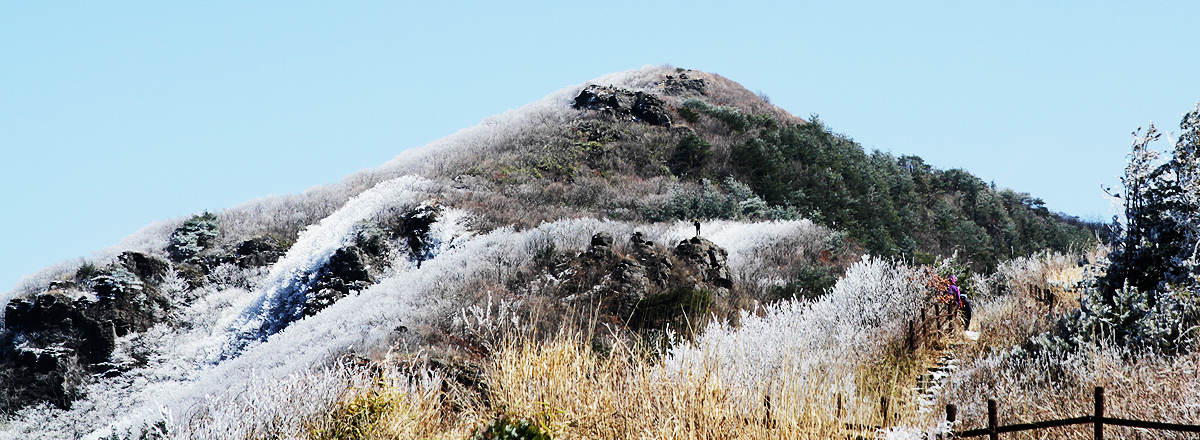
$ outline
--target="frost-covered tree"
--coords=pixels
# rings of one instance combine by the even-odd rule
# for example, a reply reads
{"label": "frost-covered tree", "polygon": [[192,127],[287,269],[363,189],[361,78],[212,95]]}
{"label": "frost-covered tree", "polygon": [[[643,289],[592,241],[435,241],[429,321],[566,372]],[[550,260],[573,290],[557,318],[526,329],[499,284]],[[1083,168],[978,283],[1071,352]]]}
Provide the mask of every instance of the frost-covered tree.
{"label": "frost-covered tree", "polygon": [[[1200,155],[1200,106],[1184,115],[1171,159],[1159,165],[1157,152],[1147,146],[1161,136],[1152,124],[1145,133],[1136,131],[1129,162],[1123,179],[1124,194],[1117,195],[1124,204],[1125,222],[1115,222],[1120,229],[1111,258],[1112,264],[1105,278],[1101,281],[1105,299],[1109,300],[1114,292],[1128,285],[1143,291],[1166,291],[1181,287],[1194,287],[1196,283],[1196,262],[1200,220],[1197,213],[1200,203]],[[1151,305],[1157,300],[1151,295]]]}
{"label": "frost-covered tree", "polygon": [[1106,339],[1121,344],[1173,352],[1187,349],[1200,331],[1200,311],[1197,254],[1200,241],[1200,103],[1196,108],[1184,115],[1179,136],[1174,140],[1171,159],[1160,163],[1158,152],[1150,148],[1150,143],[1162,137],[1151,123],[1147,131],[1135,130],[1129,161],[1122,179],[1123,193],[1113,195],[1123,202],[1124,219],[1114,218],[1115,231],[1114,250],[1109,256],[1110,264],[1105,275],[1095,280],[1081,299],[1081,310],[1062,322],[1063,335],[1076,344],[1097,339]]}

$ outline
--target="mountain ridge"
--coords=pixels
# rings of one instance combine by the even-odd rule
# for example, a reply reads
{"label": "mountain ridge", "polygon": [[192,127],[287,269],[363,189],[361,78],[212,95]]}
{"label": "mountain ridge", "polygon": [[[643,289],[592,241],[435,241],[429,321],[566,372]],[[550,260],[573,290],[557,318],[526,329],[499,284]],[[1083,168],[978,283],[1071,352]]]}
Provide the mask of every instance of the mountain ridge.
{"label": "mountain ridge", "polygon": [[[538,297],[529,284],[540,277],[561,278],[561,274],[538,264],[584,265],[583,260],[555,260],[558,251],[583,255],[597,246],[589,237],[610,234],[597,274],[632,278],[630,283],[603,286],[599,302],[623,298],[703,302],[702,309],[686,312],[690,320],[714,311],[733,320],[740,309],[780,299],[821,297],[863,251],[917,262],[964,253],[963,267],[985,272],[999,260],[993,239],[1022,244],[1021,255],[1048,248],[1062,250],[1086,241],[1092,234],[1051,214],[1025,193],[997,191],[963,170],[938,171],[916,157],[867,152],[846,137],[832,133],[816,118],[800,119],[719,75],[667,67],[651,67],[608,75],[561,91],[419,148],[407,150],[385,164],[297,194],[253,200],[223,211],[151,224],[85,263],[48,268],[24,281],[4,298],[15,318],[39,309],[36,302],[16,303],[18,296],[81,297],[107,307],[143,310],[117,302],[152,291],[168,299],[160,317],[112,338],[108,360],[80,360],[68,343],[83,328],[62,319],[36,327],[9,327],[6,309],[2,377],[48,388],[29,396],[14,396],[15,383],[7,383],[9,410],[37,421],[25,408],[50,395],[61,409],[79,417],[80,405],[100,408],[78,428],[87,432],[155,419],[150,396],[159,388],[177,392],[166,406],[181,411],[206,398],[210,388],[239,389],[258,379],[283,377],[349,353],[374,357],[402,344],[459,353],[471,344],[445,343],[467,325],[466,310],[488,303],[476,318],[491,316],[493,294],[512,301]],[[658,286],[639,281],[667,251],[642,251],[639,243],[682,244],[691,238],[692,218],[702,219],[705,236],[714,240],[728,265],[741,273],[716,284],[676,261],[671,281]],[[161,259],[164,275],[138,275],[121,257]],[[633,329],[631,309],[614,306],[613,322]],[[681,316],[643,313],[639,322],[676,322]],[[119,383],[151,382],[142,389],[115,391]],[[133,419],[116,414],[126,405],[139,406]],[[93,397],[74,403],[77,396],[118,396],[106,404]],[[411,223],[429,208],[425,225]],[[145,316],[158,316],[158,308],[145,308]]]}

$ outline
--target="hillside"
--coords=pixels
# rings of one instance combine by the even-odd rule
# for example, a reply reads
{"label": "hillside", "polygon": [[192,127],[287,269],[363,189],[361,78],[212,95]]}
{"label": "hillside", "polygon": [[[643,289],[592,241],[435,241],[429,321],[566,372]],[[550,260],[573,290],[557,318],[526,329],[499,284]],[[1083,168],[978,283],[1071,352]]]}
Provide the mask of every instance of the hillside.
{"label": "hillside", "polygon": [[[168,430],[173,435],[196,438],[261,437],[323,432],[315,420],[334,411],[350,390],[368,389],[383,373],[403,371],[410,390],[441,390],[440,412],[504,411],[486,401],[501,398],[503,387],[489,376],[520,339],[549,344],[568,332],[590,350],[612,356],[628,349],[677,373],[692,371],[709,355],[733,359],[729,341],[707,352],[701,349],[775,317],[792,320],[797,341],[763,330],[756,337],[814,355],[803,362],[762,355],[761,364],[822,378],[820,383],[787,384],[857,396],[865,414],[887,384],[861,378],[864,365],[897,366],[879,356],[895,350],[902,321],[933,305],[928,284],[949,275],[979,278],[972,295],[1003,285],[990,275],[1012,276],[1014,261],[1091,249],[1098,227],[1049,211],[1031,195],[995,187],[961,169],[938,170],[920,158],[866,150],[813,117],[802,120],[718,74],[652,66],[597,78],[401,155],[379,167],[297,195],[268,197],[223,210],[153,224],[89,259],[46,268],[5,296],[4,330],[0,334],[0,408],[7,416],[2,429],[16,437],[34,432],[66,438]],[[730,360],[730,374],[744,378],[764,374],[754,366],[738,372]],[[751,400],[780,391],[729,391]]]}

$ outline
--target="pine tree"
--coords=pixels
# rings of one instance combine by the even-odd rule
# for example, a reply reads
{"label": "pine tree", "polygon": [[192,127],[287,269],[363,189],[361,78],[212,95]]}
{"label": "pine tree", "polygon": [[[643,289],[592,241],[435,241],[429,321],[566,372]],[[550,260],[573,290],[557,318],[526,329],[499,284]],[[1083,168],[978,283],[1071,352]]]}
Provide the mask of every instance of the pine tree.
{"label": "pine tree", "polygon": [[1080,311],[1062,321],[1062,334],[1074,345],[1103,338],[1123,345],[1172,352],[1184,351],[1190,348],[1200,332],[1200,274],[1197,256],[1200,243],[1200,103],[1194,110],[1184,115],[1170,160],[1159,164],[1159,153],[1148,146],[1162,136],[1151,123],[1146,132],[1135,131],[1129,161],[1121,181],[1124,188],[1122,194],[1113,195],[1123,201],[1124,219],[1114,218],[1114,247],[1106,273],[1084,292]]}

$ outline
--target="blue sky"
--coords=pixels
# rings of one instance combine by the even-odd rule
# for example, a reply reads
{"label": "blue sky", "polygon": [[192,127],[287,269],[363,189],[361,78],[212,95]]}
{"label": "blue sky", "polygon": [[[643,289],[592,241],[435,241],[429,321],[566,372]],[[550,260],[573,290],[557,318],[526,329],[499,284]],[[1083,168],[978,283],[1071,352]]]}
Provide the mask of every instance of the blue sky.
{"label": "blue sky", "polygon": [[1133,130],[1153,120],[1162,130],[1176,130],[1180,116],[1200,101],[1200,61],[1196,46],[1198,3],[1068,2],[953,2],[922,4],[836,2],[836,6],[793,2],[557,2],[510,5],[437,2],[0,2],[0,203],[0,291],[9,289],[24,275],[56,262],[89,255],[152,222],[225,207],[270,194],[294,193],[382,163],[400,153],[561,89],[612,72],[663,63],[717,73],[770,96],[774,103],[800,117],[817,113],[830,127],[873,149],[918,155],[941,169],[963,168],[988,181],[1045,199],[1048,208],[1087,218],[1112,216],[1100,185],[1117,185]]}

